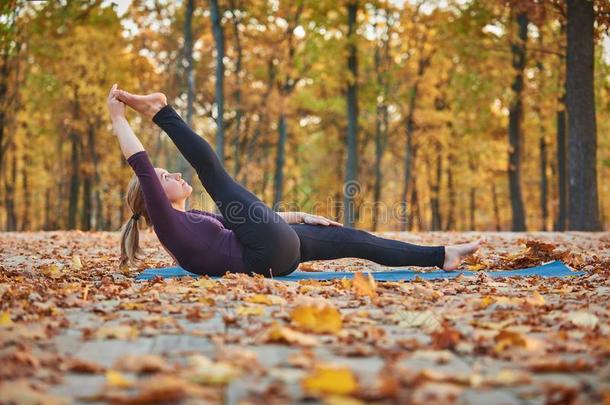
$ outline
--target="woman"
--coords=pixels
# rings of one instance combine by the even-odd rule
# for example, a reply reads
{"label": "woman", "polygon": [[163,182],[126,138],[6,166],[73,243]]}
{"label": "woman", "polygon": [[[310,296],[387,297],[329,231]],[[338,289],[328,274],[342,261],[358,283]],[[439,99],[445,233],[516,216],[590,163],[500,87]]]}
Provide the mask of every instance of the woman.
{"label": "woman", "polygon": [[[301,262],[348,257],[368,259],[387,266],[437,266],[447,270],[456,269],[462,257],[476,251],[482,241],[450,246],[421,246],[379,237],[365,231],[347,227],[323,217],[297,212],[274,212],[253,194],[238,183],[226,172],[209,143],[192,131],[168,103],[164,94],[154,93],[146,96],[134,95],[118,89],[115,83],[108,96],[108,106],[114,130],[123,153],[136,175],[129,183],[126,200],[133,214],[123,228],[121,246],[121,265],[134,260],[138,251],[138,233],[137,222],[141,216],[152,226],[161,243],[180,266],[195,274],[222,275],[226,272],[257,273],[269,277],[286,275],[294,271]],[[196,172],[203,185],[218,207],[222,215],[196,210],[185,210],[185,203],[193,188],[181,178],[180,173],[170,173],[164,169],[153,167],[146,152],[125,118],[125,104],[155,123],[166,132]]]}

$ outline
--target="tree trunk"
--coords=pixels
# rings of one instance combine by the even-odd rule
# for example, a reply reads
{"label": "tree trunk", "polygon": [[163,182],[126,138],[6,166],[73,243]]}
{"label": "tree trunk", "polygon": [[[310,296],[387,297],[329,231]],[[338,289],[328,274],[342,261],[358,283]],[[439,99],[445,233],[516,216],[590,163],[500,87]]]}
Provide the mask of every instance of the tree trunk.
{"label": "tree trunk", "polygon": [[[23,214],[21,223],[20,228],[21,231],[26,231],[32,229],[31,213],[32,203],[31,198],[32,192],[29,182],[28,166],[27,162],[30,162],[30,156],[29,149],[26,147],[24,151],[23,158],[24,163],[21,170],[22,176],[23,202]],[[26,146],[29,141],[26,134]]]}
{"label": "tree trunk", "polygon": [[494,181],[491,182],[492,202],[495,225],[495,229],[497,232],[501,231],[501,223],[499,207],[497,192],[496,186]]}
{"label": "tree trunk", "polygon": [[[536,98],[533,108],[537,118],[539,129],[539,147],[540,169],[540,204],[541,220],[540,229],[547,232],[548,226],[549,212],[548,208],[550,199],[548,189],[549,180],[547,172],[548,164],[548,149],[545,135],[546,131],[544,125],[545,118],[541,107],[543,103],[543,96],[541,91],[539,91]],[[537,65],[537,81],[540,89],[545,89],[545,68],[542,57],[538,56]],[[544,49],[543,33],[540,31],[537,44],[540,49]]]}
{"label": "tree trunk", "polygon": [[91,230],[92,206],[92,181],[91,177],[89,173],[85,173],[83,180],[82,204],[81,215],[81,220],[80,229],[86,231]]}
{"label": "tree trunk", "polygon": [[357,183],[357,162],[358,114],[358,71],[357,48],[357,40],[356,29],[358,6],[358,1],[354,0],[349,2],[347,6],[348,16],[348,55],[347,66],[349,73],[346,96],[347,112],[347,131],[346,135],[347,153],[347,157],[343,198],[344,204],[344,216],[343,223],[347,226],[354,226],[355,218],[355,199],[356,195],[359,191],[359,187]]}
{"label": "tree trunk", "polygon": [[568,198],[568,224],[570,230],[591,231],[600,231],[602,228],[599,216],[599,202],[597,184],[597,161],[596,116],[594,92],[594,8],[592,0],[567,0],[567,58],[566,71],[567,79],[566,94],[568,133]]}
{"label": "tree trunk", "polygon": [[440,202],[440,195],[442,176],[442,144],[437,141],[435,158],[436,164],[436,169],[434,182],[431,182],[431,199],[430,203],[431,207],[431,230],[436,231],[441,230],[442,225],[442,220]]}
{"label": "tree trunk", "polygon": [[415,124],[414,120],[417,103],[419,83],[423,76],[429,64],[430,59],[421,56],[418,63],[418,70],[416,79],[409,93],[408,109],[405,120],[406,128],[406,139],[404,165],[403,198],[403,217],[401,221],[401,231],[408,229],[412,229],[412,224],[407,224],[405,218],[413,216],[407,213],[409,190],[410,185],[414,183],[411,181],[415,160],[415,150],[416,146],[414,142],[414,136]]}
{"label": "tree trunk", "polygon": [[79,150],[79,136],[74,132],[70,133],[71,149],[71,163],[69,196],[68,219],[67,229],[76,229],[76,222],[78,206],[78,198],[80,182],[79,169],[80,171]]}
{"label": "tree trunk", "polygon": [[545,138],[544,134],[541,134],[539,143],[540,155],[540,171],[541,169],[540,178],[540,194],[541,216],[541,230],[546,231],[549,214],[548,209],[548,185],[547,168],[548,164],[547,151],[547,147]]}
{"label": "tree trunk", "polygon": [[[15,207],[15,189],[17,174],[17,166],[16,147],[14,142],[11,142],[6,149],[12,153],[6,155],[11,157],[10,166],[10,170],[6,170],[4,173],[5,197],[6,225],[6,231],[17,231],[17,217]],[[10,173],[10,179],[8,178]]]}
{"label": "tree trunk", "polygon": [[51,222],[51,192],[49,188],[48,187],[45,191],[44,206],[45,206],[44,213],[44,223],[43,230],[48,231],[52,229]]}
{"label": "tree trunk", "polygon": [[[193,61],[193,45],[192,20],[195,6],[193,0],[186,0],[185,5],[186,5],[183,30],[184,34],[184,44],[183,57],[186,78],[187,100],[186,121],[188,125],[192,127],[193,123],[193,117],[195,93],[195,83]],[[179,152],[177,161],[178,171],[182,172],[182,176],[188,183],[192,183],[193,175],[193,170],[185,158]]]}
{"label": "tree trunk", "polygon": [[276,159],[274,182],[274,187],[273,210],[279,210],[279,206],[282,201],[283,178],[284,174],[283,171],[285,160],[285,152],[287,136],[286,115],[282,112],[280,115],[278,122],[278,130],[279,138],[277,146]]}
{"label": "tree trunk", "polygon": [[522,128],[523,112],[522,95],[524,84],[524,71],[526,62],[525,47],[527,39],[528,18],[524,12],[517,15],[518,31],[518,41],[511,44],[511,50],[513,58],[512,65],[515,71],[515,75],[512,86],[514,94],[510,107],[509,114],[509,165],[508,169],[511,206],[512,210],[512,231],[526,231],[525,212],[522,198],[521,179],[521,162]]}
{"label": "tree trunk", "polygon": [[235,105],[235,130],[233,143],[234,147],[234,176],[237,177],[241,169],[240,164],[241,159],[240,142],[242,134],[242,119],[243,115],[242,96],[241,82],[242,60],[243,50],[242,52],[241,38],[239,28],[239,20],[235,12],[236,6],[235,1],[231,1],[231,8],[234,37],[234,45],[236,54],[234,76],[235,74],[235,89],[233,94]]}
{"label": "tree trunk", "polygon": [[411,192],[409,205],[411,209],[409,213],[409,231],[418,230],[423,231],[421,213],[419,203],[418,190],[416,178],[412,176],[412,184],[410,188]]}
{"label": "tree trunk", "polygon": [[568,197],[567,193],[568,189],[567,184],[567,150],[566,117],[565,109],[561,109],[556,113],[557,121],[557,169],[558,195],[559,193],[558,201],[559,207],[554,231],[565,231],[567,228],[567,209]]}
{"label": "tree trunk", "polygon": [[[389,38],[390,34],[388,29],[387,35],[383,40],[383,46],[376,45],[375,51],[374,62],[379,96],[381,97],[381,101],[377,103],[376,114],[375,155],[375,172],[373,197],[374,205],[372,215],[372,230],[377,231],[379,224],[379,206],[381,202],[382,186],[383,179],[382,162],[388,135],[389,119],[389,112],[387,103],[387,99],[389,94],[389,83],[387,70],[390,62],[389,45]],[[389,25],[389,21],[386,9],[386,24]],[[381,53],[383,49],[383,59]]]}
{"label": "tree trunk", "polygon": [[[456,200],[456,193],[454,184],[453,179],[453,167],[455,163],[455,157],[454,153],[450,150],[448,154],[447,177],[448,201],[448,212],[446,224],[444,229],[447,231],[456,229],[455,216]],[[453,133],[450,135],[453,136]]]}
{"label": "tree trunk", "polygon": [[476,230],[476,187],[471,187],[470,190],[470,204],[469,229],[472,231]]}
{"label": "tree trunk", "polygon": [[96,132],[100,126],[100,122],[98,118],[94,124],[90,124],[88,133],[89,153],[92,164],[93,171],[91,175],[92,181],[92,193],[90,196],[92,206],[90,222],[94,229],[99,230],[103,229],[103,224],[104,222],[102,213],[103,211],[103,205],[101,199],[100,186],[99,159],[96,144]]}
{"label": "tree trunk", "polygon": [[224,34],[222,26],[222,15],[218,4],[218,0],[209,0],[210,4],[210,9],[214,39],[216,48],[216,68],[215,95],[217,111],[216,112],[216,123],[217,127],[216,136],[216,152],[220,160],[224,165],[224,143],[225,139],[224,134],[224,72],[225,68],[223,59],[225,55],[224,44]]}
{"label": "tree trunk", "polygon": [[11,78],[11,66],[13,62],[13,55],[18,54],[21,48],[21,42],[13,36],[18,32],[17,26],[17,20],[23,6],[20,1],[10,0],[4,0],[0,10],[4,18],[2,31],[0,34],[1,53],[0,66],[0,101],[2,104],[0,107],[0,173],[5,168],[3,166],[5,154],[9,147],[11,142],[11,133],[7,129],[7,114],[9,114],[9,108],[13,102],[8,97],[9,89],[9,85]]}

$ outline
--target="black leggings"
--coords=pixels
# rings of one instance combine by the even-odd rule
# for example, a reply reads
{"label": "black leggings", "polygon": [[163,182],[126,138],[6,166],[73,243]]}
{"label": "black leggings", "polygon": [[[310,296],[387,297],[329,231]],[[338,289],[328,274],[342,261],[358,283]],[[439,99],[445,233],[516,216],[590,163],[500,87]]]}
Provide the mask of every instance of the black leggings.
{"label": "black leggings", "polygon": [[218,207],[229,229],[234,232],[244,248],[244,260],[251,271],[267,276],[276,276],[289,274],[297,268],[300,262],[348,257],[368,259],[383,265],[394,266],[442,266],[444,262],[444,246],[420,246],[399,241],[381,238],[362,230],[346,227],[300,224],[289,224],[281,217],[253,194],[236,181],[227,173],[210,144],[192,130],[175,111],[171,106],[167,105],[153,116],[153,121],[166,132],[186,159],[195,170],[204,187]]}

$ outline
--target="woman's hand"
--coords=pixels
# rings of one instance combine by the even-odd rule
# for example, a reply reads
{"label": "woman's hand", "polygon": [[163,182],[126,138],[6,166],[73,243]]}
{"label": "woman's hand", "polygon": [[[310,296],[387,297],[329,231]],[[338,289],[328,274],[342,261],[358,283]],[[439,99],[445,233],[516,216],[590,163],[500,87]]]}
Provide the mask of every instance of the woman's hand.
{"label": "woman's hand", "polygon": [[116,98],[115,92],[117,88],[117,84],[114,84],[111,89],[109,93],[107,101],[110,117],[113,123],[118,119],[124,118],[125,114],[125,104]]}
{"label": "woman's hand", "polygon": [[303,223],[312,225],[335,226],[342,226],[344,225],[340,223],[329,219],[324,217],[306,213],[301,213],[302,215],[302,219]]}

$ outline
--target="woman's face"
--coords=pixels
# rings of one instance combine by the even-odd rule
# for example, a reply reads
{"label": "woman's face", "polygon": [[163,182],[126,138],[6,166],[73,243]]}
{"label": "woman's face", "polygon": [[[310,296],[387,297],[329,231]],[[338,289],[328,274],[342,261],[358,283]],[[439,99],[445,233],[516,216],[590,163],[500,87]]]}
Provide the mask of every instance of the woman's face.
{"label": "woman's face", "polygon": [[183,200],[190,196],[192,192],[192,187],[185,181],[181,177],[181,173],[170,173],[166,170],[162,168],[155,168],[156,173],[168,199],[172,202]]}

